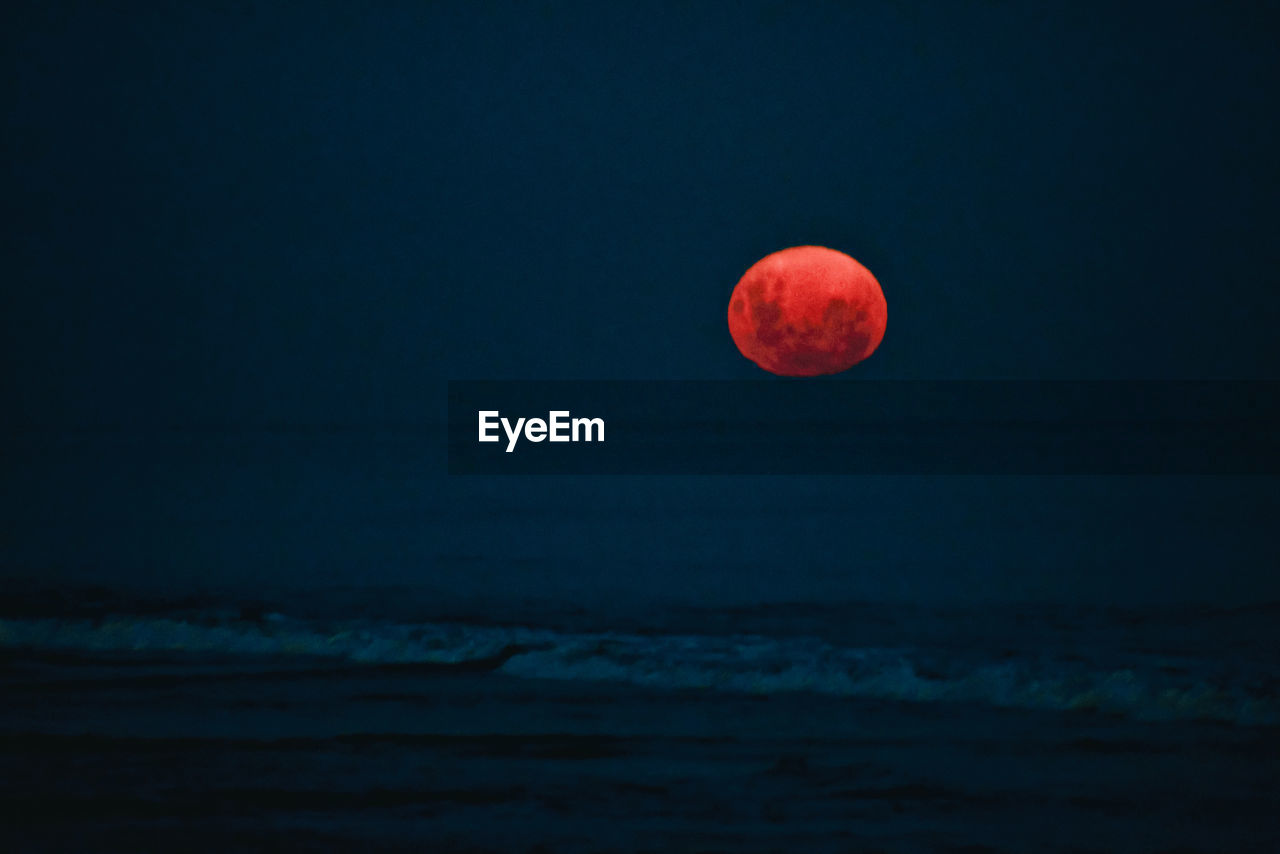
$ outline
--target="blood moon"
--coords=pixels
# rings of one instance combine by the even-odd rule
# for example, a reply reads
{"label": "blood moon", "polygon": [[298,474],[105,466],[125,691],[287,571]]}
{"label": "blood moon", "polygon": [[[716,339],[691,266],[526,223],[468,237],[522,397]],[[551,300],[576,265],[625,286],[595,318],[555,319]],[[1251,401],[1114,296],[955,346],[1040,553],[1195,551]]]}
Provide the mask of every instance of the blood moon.
{"label": "blood moon", "polygon": [[742,354],[768,372],[786,376],[810,376],[839,373],[868,357],[882,341],[887,324],[887,306],[881,287],[869,270],[847,254],[820,246],[798,246],[771,253],[751,266],[736,285],[729,302],[728,320],[731,336]]}

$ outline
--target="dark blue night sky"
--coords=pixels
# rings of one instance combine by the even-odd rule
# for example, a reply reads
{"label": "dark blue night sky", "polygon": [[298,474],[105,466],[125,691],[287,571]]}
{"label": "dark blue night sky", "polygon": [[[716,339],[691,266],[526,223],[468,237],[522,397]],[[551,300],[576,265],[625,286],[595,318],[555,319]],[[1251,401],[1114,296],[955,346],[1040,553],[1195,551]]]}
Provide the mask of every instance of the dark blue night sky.
{"label": "dark blue night sky", "polygon": [[[834,246],[859,258],[881,279],[890,307],[888,335],[874,357],[839,379],[1080,379],[1275,378],[1280,300],[1276,11],[1267,5],[1032,4],[337,4],[242,2],[122,11],[88,3],[11,3],[3,14],[4,278],[0,310],[5,420],[26,439],[105,429],[129,448],[84,461],[24,451],[4,496],[12,522],[1,563],[8,574],[211,585],[319,578],[362,583],[517,584],[573,596],[641,587],[781,596],[913,597],[1274,598],[1275,550],[1257,526],[1275,507],[1274,486],[1257,480],[629,479],[545,482],[443,478],[440,444],[424,430],[441,419],[446,379],[755,379],[765,376],[735,351],[724,322],[727,296],[744,269],[767,252],[800,242]],[[232,453],[146,439],[149,430],[257,431],[287,431],[271,450]],[[286,437],[335,428],[364,450],[339,452]],[[370,451],[380,430],[398,431],[396,451]]]}

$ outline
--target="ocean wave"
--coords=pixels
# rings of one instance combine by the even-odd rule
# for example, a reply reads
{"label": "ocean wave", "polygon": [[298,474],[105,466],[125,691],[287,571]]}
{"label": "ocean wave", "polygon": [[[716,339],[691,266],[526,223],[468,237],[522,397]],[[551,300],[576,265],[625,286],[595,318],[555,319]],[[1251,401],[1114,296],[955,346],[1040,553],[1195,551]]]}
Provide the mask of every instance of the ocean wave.
{"label": "ocean wave", "polygon": [[798,692],[921,703],[951,702],[1046,710],[1089,710],[1146,720],[1212,720],[1249,725],[1280,723],[1275,676],[1207,662],[1145,657],[1122,662],[1047,655],[1040,650],[1004,651],[997,657],[943,648],[845,647],[815,638],[739,635],[576,633],[520,626],[480,626],[454,623],[318,622],[269,613],[253,619],[213,614],[178,616],[115,616],[92,619],[0,619],[0,648],[94,654],[151,653],[265,657],[337,662],[352,666],[457,665],[487,661],[499,672],[518,678],[624,683],[645,688],[767,695]]}

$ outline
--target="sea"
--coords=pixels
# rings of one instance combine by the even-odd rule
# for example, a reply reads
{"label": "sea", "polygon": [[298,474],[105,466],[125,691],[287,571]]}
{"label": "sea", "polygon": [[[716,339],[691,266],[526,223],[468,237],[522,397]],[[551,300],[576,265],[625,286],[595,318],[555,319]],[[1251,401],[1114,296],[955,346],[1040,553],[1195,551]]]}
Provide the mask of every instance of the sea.
{"label": "sea", "polygon": [[1137,608],[1009,605],[915,605],[828,601],[713,607],[645,602],[600,611],[521,599],[445,601],[412,587],[329,586],[283,600],[210,595],[168,598],[101,588],[10,586],[0,603],[0,845],[6,851],[187,851],[666,852],[860,852],[1002,854],[1009,852],[1280,852],[1280,606]]}

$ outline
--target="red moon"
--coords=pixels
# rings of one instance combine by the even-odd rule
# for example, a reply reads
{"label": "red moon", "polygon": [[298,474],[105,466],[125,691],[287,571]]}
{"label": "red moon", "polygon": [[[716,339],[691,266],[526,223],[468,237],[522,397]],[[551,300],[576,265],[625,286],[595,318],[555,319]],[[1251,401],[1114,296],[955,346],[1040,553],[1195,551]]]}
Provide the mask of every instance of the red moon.
{"label": "red moon", "polygon": [[870,356],[883,339],[887,321],[887,305],[878,281],[861,263],[841,252],[820,246],[799,246],[776,251],[753,264],[740,279],[730,298],[728,320],[731,336],[741,353],[766,371],[783,376],[810,376],[839,373]]}

